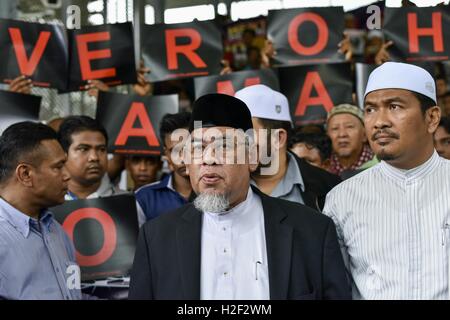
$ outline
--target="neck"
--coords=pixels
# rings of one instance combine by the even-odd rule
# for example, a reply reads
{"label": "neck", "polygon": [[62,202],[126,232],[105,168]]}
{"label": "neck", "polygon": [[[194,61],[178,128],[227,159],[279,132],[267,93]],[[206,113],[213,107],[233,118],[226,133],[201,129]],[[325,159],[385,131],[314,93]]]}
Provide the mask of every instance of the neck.
{"label": "neck", "polygon": [[69,188],[70,192],[74,194],[80,199],[85,199],[91,194],[97,191],[100,186],[101,182],[101,180],[93,184],[86,185],[84,184],[79,183],[72,179],[70,179],[68,185],[69,183]]}
{"label": "neck", "polygon": [[288,155],[286,150],[280,150],[278,156],[278,162],[275,160],[270,164],[279,167],[275,174],[271,175],[263,175],[259,173],[252,176],[253,179],[256,183],[259,189],[266,194],[271,194],[272,192],[278,184],[284,177],[287,171],[288,165]]}
{"label": "neck", "polygon": [[434,150],[434,145],[432,144],[428,144],[422,149],[423,153],[419,155],[412,156],[410,155],[406,155],[401,158],[405,158],[403,159],[386,160],[387,163],[396,168],[404,170],[409,170],[418,167],[426,162],[432,157]]}
{"label": "neck", "polygon": [[175,172],[173,172],[172,176],[172,180],[173,188],[181,195],[186,199],[188,199],[192,191],[192,188],[189,177],[184,177],[180,175]]}
{"label": "neck", "polygon": [[0,197],[7,202],[12,206],[21,212],[34,219],[39,219],[39,216],[42,209],[40,206],[32,201],[24,201],[29,195],[27,197],[28,192],[23,192],[12,187],[7,186],[7,187],[1,189],[0,193]]}
{"label": "neck", "polygon": [[337,155],[336,155],[338,159],[341,166],[345,169],[350,167],[356,163],[359,159],[363,151],[364,145],[362,145],[357,152],[352,153],[350,156],[346,157],[340,157]]}

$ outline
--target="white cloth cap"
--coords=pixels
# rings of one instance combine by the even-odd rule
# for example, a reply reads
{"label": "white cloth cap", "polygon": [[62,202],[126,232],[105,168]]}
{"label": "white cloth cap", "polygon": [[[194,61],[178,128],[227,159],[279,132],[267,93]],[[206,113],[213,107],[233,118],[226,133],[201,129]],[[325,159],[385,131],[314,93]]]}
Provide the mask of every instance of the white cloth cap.
{"label": "white cloth cap", "polygon": [[246,87],[236,92],[235,97],[241,100],[246,104],[250,111],[252,116],[253,117],[272,120],[285,121],[292,123],[289,107],[288,100],[284,95],[264,85],[259,84]]}
{"label": "white cloth cap", "polygon": [[370,74],[364,96],[364,99],[370,92],[382,89],[403,89],[419,93],[430,98],[437,104],[435,81],[429,72],[422,68],[415,65],[395,62],[386,62],[379,66]]}

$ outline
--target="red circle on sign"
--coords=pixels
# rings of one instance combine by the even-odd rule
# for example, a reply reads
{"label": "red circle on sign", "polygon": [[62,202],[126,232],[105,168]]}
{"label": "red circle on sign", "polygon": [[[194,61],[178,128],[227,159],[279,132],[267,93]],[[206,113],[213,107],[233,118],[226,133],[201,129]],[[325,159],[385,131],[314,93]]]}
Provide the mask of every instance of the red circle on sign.
{"label": "red circle on sign", "polygon": [[[288,41],[292,49],[298,53],[302,55],[314,55],[319,53],[326,47],[329,35],[328,31],[328,27],[326,22],[320,15],[313,13],[301,13],[293,19],[290,23],[288,31]],[[301,44],[298,38],[298,29],[305,21],[309,21],[314,23],[318,29],[318,38],[315,44],[309,47],[307,47]]]}
{"label": "red circle on sign", "polygon": [[102,225],[104,236],[104,240],[102,248],[95,255],[87,256],[80,254],[76,249],[76,257],[80,266],[87,267],[93,267],[104,263],[111,257],[115,250],[117,242],[117,235],[115,223],[108,213],[98,208],[83,208],[74,211],[68,215],[63,224],[63,227],[72,241],[73,243],[73,235],[76,224],[84,219],[93,219],[97,221]]}

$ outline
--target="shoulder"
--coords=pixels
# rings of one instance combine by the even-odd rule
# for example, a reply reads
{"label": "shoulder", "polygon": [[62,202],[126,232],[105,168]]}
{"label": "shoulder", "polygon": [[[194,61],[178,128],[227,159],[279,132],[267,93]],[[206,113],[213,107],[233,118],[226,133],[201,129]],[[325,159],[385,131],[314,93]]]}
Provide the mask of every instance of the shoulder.
{"label": "shoulder", "polygon": [[[296,229],[307,229],[314,230],[326,228],[330,224],[331,220],[330,218],[307,206],[294,202],[282,199],[271,197],[264,195],[260,195],[263,204],[266,203],[265,210],[283,212],[286,216],[282,223],[288,224]],[[272,215],[275,212],[267,212],[266,214]]]}
{"label": "shoulder", "polygon": [[167,187],[167,178],[164,178],[164,179],[145,185],[141,187],[135,191],[136,195],[140,194],[151,193],[155,191],[156,190],[163,189]]}
{"label": "shoulder", "polygon": [[[369,182],[372,182],[380,176],[380,164],[376,164],[376,165],[364,170],[348,179],[345,180],[336,186],[330,191],[329,195],[339,194],[353,190],[353,191],[357,190],[361,190],[365,187],[369,185]],[[348,196],[352,196],[349,193]]]}
{"label": "shoulder", "polygon": [[183,221],[183,216],[188,212],[196,214],[200,217],[200,213],[195,210],[193,204],[188,204],[169,212],[162,214],[157,217],[146,222],[142,227],[142,229],[148,237],[150,234],[161,233],[171,233],[175,232],[179,223]]}
{"label": "shoulder", "polygon": [[307,183],[316,182],[318,188],[329,188],[334,186],[340,183],[342,178],[329,172],[325,170],[312,165],[307,162],[303,159],[300,158],[293,154],[294,158],[297,162],[299,168],[303,179],[307,181],[304,182]]}

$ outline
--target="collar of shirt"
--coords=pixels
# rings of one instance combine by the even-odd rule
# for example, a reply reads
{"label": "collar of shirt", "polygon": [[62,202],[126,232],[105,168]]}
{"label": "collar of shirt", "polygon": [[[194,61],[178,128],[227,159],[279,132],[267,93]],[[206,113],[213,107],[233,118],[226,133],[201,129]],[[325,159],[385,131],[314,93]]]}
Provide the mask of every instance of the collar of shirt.
{"label": "collar of shirt", "polygon": [[173,186],[173,178],[171,173],[170,175],[168,175],[166,187],[171,190],[175,192],[176,192],[176,191]]}
{"label": "collar of shirt", "polygon": [[292,154],[288,152],[288,167],[285,175],[281,181],[277,185],[270,195],[273,197],[282,197],[287,195],[292,192],[292,190],[297,184],[304,193],[305,189],[304,182],[297,162],[295,158]]}
{"label": "collar of shirt", "polygon": [[439,164],[440,158],[435,149],[432,156],[424,163],[415,168],[407,170],[400,169],[390,165],[385,161],[380,161],[380,167],[382,172],[392,178],[399,181],[420,179],[425,177],[435,169]]}
{"label": "collar of shirt", "polygon": [[[113,195],[115,192],[114,187],[110,181],[110,180],[107,174],[105,174],[102,179],[99,188],[93,193],[89,195],[86,199],[91,199],[108,196]],[[69,190],[65,197],[66,200],[78,200],[78,198],[75,194],[70,191]]]}
{"label": "collar of shirt", "polygon": [[250,186],[245,200],[229,210],[219,214],[215,213],[205,212],[205,216],[210,220],[217,222],[231,222],[242,216],[247,212],[253,201],[254,194]]}
{"label": "collar of shirt", "polygon": [[[27,239],[30,231],[30,226],[38,230],[38,220],[34,219],[23,213],[8,203],[4,199],[0,198],[0,217],[2,217],[7,221],[15,228]],[[46,210],[42,210],[39,221],[49,230],[51,225],[53,221],[53,216],[50,211]]]}
{"label": "collar of shirt", "polygon": [[[283,178],[277,185],[270,195],[270,196],[279,198],[288,195],[297,184],[300,188],[303,193],[305,190],[304,182],[297,162],[294,156],[289,152],[287,152],[288,158],[288,167],[286,172]],[[251,178],[250,183],[256,187],[258,186],[255,181]]]}

